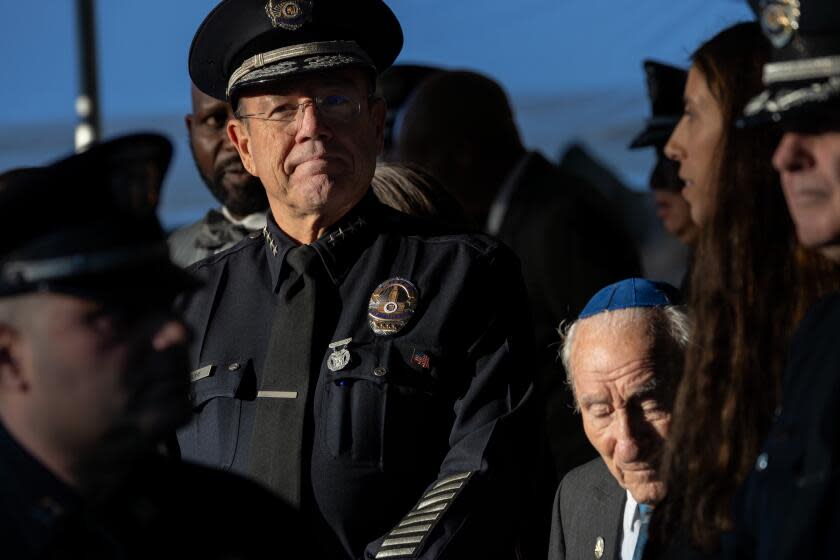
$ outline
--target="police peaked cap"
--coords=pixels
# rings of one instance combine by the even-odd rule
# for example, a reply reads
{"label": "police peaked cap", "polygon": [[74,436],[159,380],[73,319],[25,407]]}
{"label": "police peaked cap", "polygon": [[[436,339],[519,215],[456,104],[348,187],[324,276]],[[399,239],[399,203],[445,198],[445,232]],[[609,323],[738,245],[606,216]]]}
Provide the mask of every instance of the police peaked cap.
{"label": "police peaked cap", "polygon": [[664,146],[677,124],[683,112],[683,95],[687,78],[687,72],[679,68],[651,60],[645,60],[643,64],[646,76],[647,89],[652,108],[652,116],[648,120],[644,129],[630,142],[629,149],[635,149],[652,146],[657,147]]}
{"label": "police peaked cap", "polygon": [[0,238],[0,296],[42,290],[67,292],[106,297],[110,294],[123,293],[128,285],[139,289],[132,297],[145,301],[146,296],[172,295],[196,283],[169,260],[165,236],[155,215],[162,182],[172,154],[171,143],[161,135],[143,134],[128,136],[95,145],[85,152],[65,158],[47,166],[17,169],[0,174],[0,223],[5,225]]}
{"label": "police peaked cap", "polygon": [[749,103],[739,124],[750,125],[766,122],[797,121],[823,123],[827,120],[840,126],[840,13],[836,0],[750,0],[765,35],[773,47],[770,62],[764,65],[763,78],[766,89]]}
{"label": "police peaked cap", "polygon": [[232,100],[236,93],[244,88],[273,82],[282,78],[308,72],[346,67],[352,65],[364,67],[373,74],[381,72],[392,64],[402,48],[403,34],[397,18],[383,0],[222,0],[202,22],[193,39],[189,56],[189,72],[193,82],[200,90],[218,99]]}

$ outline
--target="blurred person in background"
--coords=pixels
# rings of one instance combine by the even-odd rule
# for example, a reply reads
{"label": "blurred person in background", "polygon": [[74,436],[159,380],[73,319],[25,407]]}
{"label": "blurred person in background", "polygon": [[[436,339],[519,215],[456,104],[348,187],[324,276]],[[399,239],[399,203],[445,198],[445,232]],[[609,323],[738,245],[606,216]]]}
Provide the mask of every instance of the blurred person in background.
{"label": "blurred person in background", "polygon": [[693,272],[690,306],[695,314],[696,340],[688,349],[684,376],[677,397],[673,422],[662,465],[669,493],[654,513],[645,558],[713,557],[719,554],[720,535],[732,527],[731,504],[736,491],[751,469],[778,402],[778,392],[788,341],[805,308],[831,284],[823,275],[829,264],[820,255],[800,249],[770,157],[779,137],[774,130],[746,130],[735,126],[747,101],[761,91],[762,66],[768,59],[770,49],[756,21],[728,27],[703,44],[693,54],[684,95],[684,113],[665,148],[666,155],[679,162],[679,175],[686,184],[683,192],[691,207],[691,216],[700,227]]}
{"label": "blurred person in background", "polygon": [[677,163],[666,156],[664,152],[665,145],[681,117],[683,108],[683,96],[687,75],[685,70],[651,60],[647,60],[643,63],[647,81],[647,87],[652,109],[652,115],[645,127],[632,141],[629,148],[636,149],[654,147],[656,155],[656,162],[650,174],[649,185],[654,197],[657,215],[667,233],[675,237],[689,248],[688,267],[681,283],[681,289],[684,294],[688,293],[691,271],[691,261],[698,231],[697,225],[692,220],[688,203],[681,193],[684,183],[679,177],[679,167]]}
{"label": "blurred person in background", "polygon": [[267,197],[259,179],[249,174],[244,168],[238,153],[227,135],[226,125],[232,114],[230,105],[205,94],[193,85],[191,89],[192,113],[184,117],[189,135],[191,151],[198,172],[210,192],[221,205],[218,209],[211,209],[201,220],[174,231],[168,240],[173,261],[185,267],[195,262],[232,246],[252,232],[262,230],[266,223]]}
{"label": "blurred person in background", "polygon": [[765,90],[745,108],[745,126],[781,128],[783,135],[771,162],[780,175],[782,189],[801,244],[820,252],[836,266],[826,277],[835,280],[835,291],[812,305],[793,336],[781,388],[781,402],[749,476],[735,504],[736,530],[723,543],[729,559],[793,559],[837,556],[836,540],[840,524],[840,424],[835,420],[840,403],[840,292],[836,291],[837,265],[840,261],[840,65],[840,13],[835,2],[827,0],[805,0],[795,3],[753,3],[763,30],[774,49],[764,69]]}
{"label": "blurred person in background", "polygon": [[399,211],[410,215],[433,218],[463,229],[470,229],[467,219],[460,205],[438,180],[422,169],[412,165],[386,162],[379,162],[376,167],[371,185],[374,193],[381,202]]}
{"label": "blurred person in background", "polygon": [[644,63],[648,93],[651,103],[652,115],[645,127],[632,141],[629,148],[636,149],[651,147],[656,151],[656,163],[650,174],[649,186],[653,192],[657,207],[657,213],[666,231],[688,246],[692,246],[696,240],[697,228],[691,218],[687,201],[680,195],[684,184],[678,175],[678,165],[664,154],[664,147],[681,117],[683,106],[683,95],[687,74],[685,70],[647,59]]}
{"label": "blurred person in background", "polygon": [[387,105],[384,133],[384,143],[383,152],[379,157],[380,161],[393,161],[396,156],[395,151],[398,133],[405,107],[417,87],[426,79],[442,71],[441,68],[431,66],[411,64],[395,64],[377,76],[376,87],[376,94],[384,98]]}
{"label": "blurred person in background", "polygon": [[[597,290],[621,279],[641,275],[637,250],[612,205],[597,189],[559,170],[540,153],[526,150],[521,140],[507,95],[499,84],[483,75],[467,71],[441,72],[423,81],[405,107],[396,148],[399,161],[422,166],[451,190],[471,220],[512,248],[521,261],[536,338],[537,390],[543,425],[547,432],[545,461],[539,465],[537,494],[547,499],[532,510],[541,518],[533,525],[540,536],[547,535],[550,518],[550,496],[564,472],[597,456],[584,434],[579,418],[573,412],[573,400],[563,381],[564,376],[555,351],[557,325],[574,317]],[[546,543],[540,542],[538,556],[544,557]]]}

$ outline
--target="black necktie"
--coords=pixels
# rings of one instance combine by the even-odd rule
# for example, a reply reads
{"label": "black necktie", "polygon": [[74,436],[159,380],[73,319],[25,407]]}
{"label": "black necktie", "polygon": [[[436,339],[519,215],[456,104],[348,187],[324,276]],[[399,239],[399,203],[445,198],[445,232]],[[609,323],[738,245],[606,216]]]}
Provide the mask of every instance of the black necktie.
{"label": "black necktie", "polygon": [[258,394],[255,421],[251,443],[251,475],[273,490],[291,505],[299,508],[301,497],[301,474],[305,415],[312,370],[312,349],[315,330],[318,275],[323,266],[317,253],[310,245],[303,245],[288,251],[286,258],[289,274],[281,285],[264,364],[264,370]]}

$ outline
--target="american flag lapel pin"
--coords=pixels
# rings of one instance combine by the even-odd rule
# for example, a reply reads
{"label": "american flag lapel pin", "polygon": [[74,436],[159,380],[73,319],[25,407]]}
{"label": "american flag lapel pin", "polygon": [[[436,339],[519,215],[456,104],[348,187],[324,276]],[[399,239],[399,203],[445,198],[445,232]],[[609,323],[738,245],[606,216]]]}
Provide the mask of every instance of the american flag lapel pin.
{"label": "american flag lapel pin", "polygon": [[424,352],[418,351],[414,349],[412,354],[411,363],[419,366],[424,369],[430,369],[430,358],[428,354]]}

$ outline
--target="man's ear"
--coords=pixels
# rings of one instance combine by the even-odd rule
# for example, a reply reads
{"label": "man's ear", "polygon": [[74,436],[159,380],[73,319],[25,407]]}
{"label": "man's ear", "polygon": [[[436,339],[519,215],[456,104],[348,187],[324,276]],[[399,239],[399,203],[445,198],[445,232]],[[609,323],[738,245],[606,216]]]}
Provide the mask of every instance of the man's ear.
{"label": "man's ear", "polygon": [[20,334],[15,328],[7,324],[0,322],[0,391],[9,392],[24,392],[28,390],[29,382],[21,357],[21,348],[22,342]]}
{"label": "man's ear", "polygon": [[194,118],[193,114],[186,114],[184,119],[185,125],[188,133],[191,137]]}
{"label": "man's ear", "polygon": [[230,119],[227,124],[227,133],[231,141],[237,150],[239,154],[244,167],[252,175],[258,177],[251,148],[250,135],[247,126],[244,121],[234,117]]}

